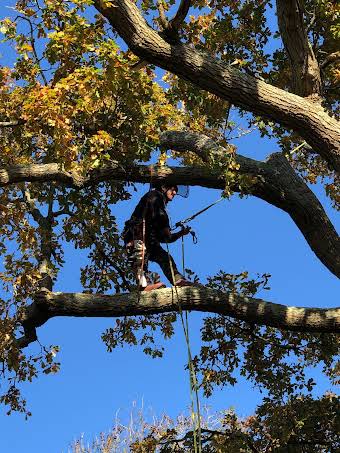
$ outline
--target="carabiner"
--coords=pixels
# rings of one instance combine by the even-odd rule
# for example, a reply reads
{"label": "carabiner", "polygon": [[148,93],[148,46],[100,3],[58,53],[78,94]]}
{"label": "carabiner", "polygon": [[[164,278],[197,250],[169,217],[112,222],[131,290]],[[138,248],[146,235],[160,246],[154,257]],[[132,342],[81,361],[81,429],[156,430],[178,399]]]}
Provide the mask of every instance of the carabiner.
{"label": "carabiner", "polygon": [[190,234],[192,235],[193,243],[196,244],[197,244],[198,241],[196,233],[192,230],[190,230]]}

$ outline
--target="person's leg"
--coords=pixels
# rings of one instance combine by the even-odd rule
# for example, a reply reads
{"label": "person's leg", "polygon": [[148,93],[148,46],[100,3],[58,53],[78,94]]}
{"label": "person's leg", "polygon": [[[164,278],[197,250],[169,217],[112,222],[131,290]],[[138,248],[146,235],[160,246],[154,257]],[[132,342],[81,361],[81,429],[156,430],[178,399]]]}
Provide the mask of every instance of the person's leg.
{"label": "person's leg", "polygon": [[[148,247],[149,255],[148,253],[149,260],[157,263],[161,268],[164,274],[171,284],[176,284],[180,281],[185,281],[184,277],[178,270],[176,264],[171,255],[166,252],[159,244],[156,244],[149,248]],[[174,274],[174,279],[172,278]]]}
{"label": "person's leg", "polygon": [[147,276],[148,268],[148,255],[147,250],[143,241],[139,240],[135,240],[127,245],[128,259],[135,275],[137,285],[140,291],[151,291],[151,290],[164,288],[166,286],[160,282],[152,284],[149,280]]}
{"label": "person's leg", "polygon": [[127,244],[128,260],[134,273],[136,281],[139,287],[146,287],[147,285],[146,275],[147,269],[147,258],[146,249],[143,241],[139,240],[134,240]]}

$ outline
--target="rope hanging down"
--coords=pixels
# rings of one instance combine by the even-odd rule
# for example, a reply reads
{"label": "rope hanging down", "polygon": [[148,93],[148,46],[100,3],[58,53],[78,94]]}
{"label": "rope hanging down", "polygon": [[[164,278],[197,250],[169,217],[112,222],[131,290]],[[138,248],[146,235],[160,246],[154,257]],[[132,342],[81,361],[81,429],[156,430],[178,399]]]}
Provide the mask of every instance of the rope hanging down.
{"label": "rope hanging down", "polygon": [[[194,453],[202,453],[201,415],[200,412],[200,404],[198,391],[199,387],[192,357],[189,334],[188,311],[183,312],[176,284],[174,283],[174,288],[181,321],[187,348],[189,377],[190,385],[191,409],[191,414],[193,425]],[[185,219],[176,223],[173,229],[182,227],[224,199],[222,196],[221,198],[212,203]],[[184,237],[182,237],[182,259],[183,275],[185,275],[185,260],[184,241]],[[173,280],[174,281],[174,273],[171,260],[170,259],[169,247],[166,243],[169,262]],[[192,235],[194,243],[197,243],[196,235],[193,231],[189,231]]]}
{"label": "rope hanging down", "polygon": [[[175,294],[185,339],[187,348],[190,389],[191,409],[191,416],[193,424],[194,453],[202,453],[201,417],[200,410],[200,404],[198,391],[199,387],[192,357],[189,334],[189,330],[188,315],[187,311],[183,312],[175,281],[175,277],[170,255],[168,242],[166,244],[170,268],[174,285]],[[182,236],[182,259],[183,271],[185,271],[184,254],[184,239]]]}

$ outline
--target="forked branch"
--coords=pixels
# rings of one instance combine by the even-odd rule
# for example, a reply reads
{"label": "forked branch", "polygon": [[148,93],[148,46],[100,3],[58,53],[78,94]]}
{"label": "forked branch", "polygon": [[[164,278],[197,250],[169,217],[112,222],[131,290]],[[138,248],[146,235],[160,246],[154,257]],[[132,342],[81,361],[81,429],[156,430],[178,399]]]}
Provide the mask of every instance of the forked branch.
{"label": "forked branch", "polygon": [[169,27],[173,30],[178,30],[181,26],[183,22],[184,22],[187,15],[191,6],[191,0],[181,0],[179,7],[175,16],[171,19],[169,23]]}
{"label": "forked branch", "polygon": [[170,21],[166,18],[165,11],[163,4],[163,0],[159,0],[157,3],[159,14],[159,21],[161,25],[162,29],[162,35],[166,41],[172,42],[179,42],[178,32],[184,22],[187,15],[189,11],[191,4],[191,0],[181,0],[180,4],[176,13],[174,17]]}

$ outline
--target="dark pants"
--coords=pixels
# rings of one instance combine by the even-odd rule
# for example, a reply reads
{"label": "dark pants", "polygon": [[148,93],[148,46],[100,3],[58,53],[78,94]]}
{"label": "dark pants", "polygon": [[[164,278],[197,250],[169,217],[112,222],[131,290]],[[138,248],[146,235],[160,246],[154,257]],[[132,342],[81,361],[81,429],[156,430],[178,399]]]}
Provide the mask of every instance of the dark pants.
{"label": "dark pants", "polygon": [[183,278],[182,274],[178,270],[176,265],[171,255],[158,244],[154,244],[146,247],[147,255],[148,260],[155,262],[160,266],[164,274],[171,284],[174,284],[173,277],[174,276],[175,282]]}
{"label": "dark pants", "polygon": [[184,278],[180,273],[171,255],[169,255],[167,251],[162,248],[159,243],[147,244],[145,245],[140,239],[127,244],[127,250],[130,263],[136,276],[137,283],[142,286],[146,286],[146,284],[151,282],[148,276],[148,261],[156,262],[161,268],[164,274],[171,284],[177,283],[180,279]]}

